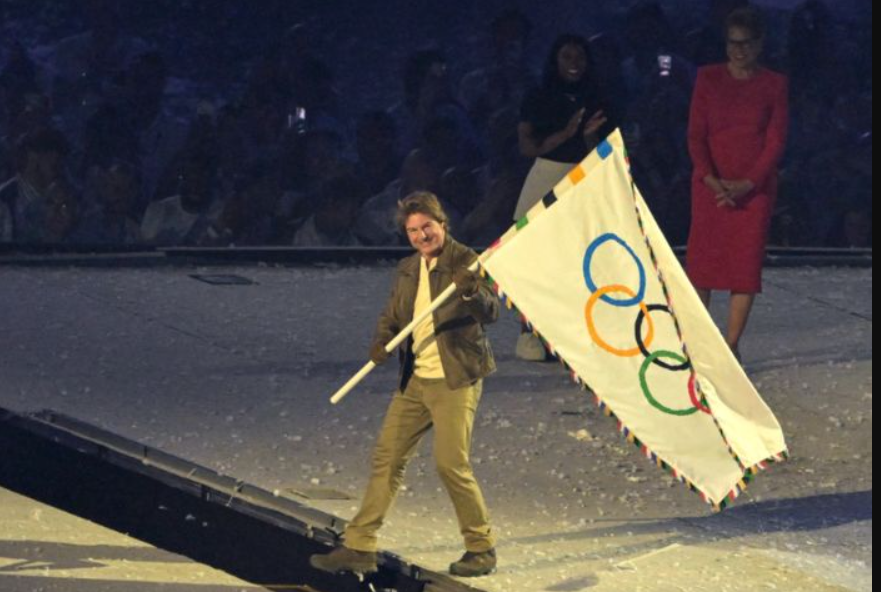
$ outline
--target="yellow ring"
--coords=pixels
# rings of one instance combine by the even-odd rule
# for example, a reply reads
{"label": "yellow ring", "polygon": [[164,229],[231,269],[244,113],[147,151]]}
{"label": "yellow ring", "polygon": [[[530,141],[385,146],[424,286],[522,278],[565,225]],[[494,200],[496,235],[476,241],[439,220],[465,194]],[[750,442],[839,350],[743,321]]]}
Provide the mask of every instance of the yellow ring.
{"label": "yellow ring", "polygon": [[[592,294],[586,305],[585,312],[585,317],[588,330],[592,338],[596,344],[606,351],[620,357],[633,357],[641,354],[641,350],[638,346],[631,349],[618,349],[610,345],[601,338],[594,324],[592,317],[592,310],[597,301],[604,295],[611,292],[621,292],[632,298],[636,298],[636,293],[628,287],[621,285],[610,285],[599,289]],[[650,346],[654,336],[654,328],[653,321],[647,307],[644,302],[640,302],[638,305],[643,312],[647,323],[647,335],[643,341],[646,348]]]}

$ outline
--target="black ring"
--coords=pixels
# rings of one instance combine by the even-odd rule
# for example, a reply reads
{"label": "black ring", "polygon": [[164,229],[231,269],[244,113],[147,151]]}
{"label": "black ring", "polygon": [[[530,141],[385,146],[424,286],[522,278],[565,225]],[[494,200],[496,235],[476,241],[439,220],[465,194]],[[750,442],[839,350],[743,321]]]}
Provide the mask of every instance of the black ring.
{"label": "black ring", "polygon": [[[641,334],[642,323],[645,315],[641,308],[640,308],[635,325],[635,338],[639,348],[643,355],[648,359],[651,355],[644,343]],[[676,365],[672,365],[655,358],[654,364],[671,371],[682,371],[690,369],[691,365],[687,355],[686,362]],[[646,307],[649,312],[658,310],[666,312],[672,316],[670,309],[666,305],[660,304],[653,304]]]}

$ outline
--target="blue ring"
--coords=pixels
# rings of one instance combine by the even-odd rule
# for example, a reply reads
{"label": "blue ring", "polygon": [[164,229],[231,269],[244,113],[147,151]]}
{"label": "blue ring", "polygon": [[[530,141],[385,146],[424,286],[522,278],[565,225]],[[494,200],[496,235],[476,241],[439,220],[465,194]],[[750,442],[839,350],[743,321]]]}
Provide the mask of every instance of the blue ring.
{"label": "blue ring", "polygon": [[609,304],[620,307],[629,307],[637,305],[644,300],[646,285],[646,276],[644,267],[631,247],[617,235],[612,233],[606,233],[596,238],[590,245],[586,251],[583,263],[583,273],[588,289],[592,292],[596,292],[598,288],[591,277],[590,266],[593,256],[597,248],[607,241],[614,241],[624,247],[631,256],[638,267],[639,273],[639,289],[635,297],[626,300],[614,299],[605,294],[600,299]]}

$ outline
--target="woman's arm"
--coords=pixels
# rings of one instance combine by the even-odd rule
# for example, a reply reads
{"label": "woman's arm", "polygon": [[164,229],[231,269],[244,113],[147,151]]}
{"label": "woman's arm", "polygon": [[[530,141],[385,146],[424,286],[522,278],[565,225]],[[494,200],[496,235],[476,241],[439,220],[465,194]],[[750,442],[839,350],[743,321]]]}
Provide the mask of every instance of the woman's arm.
{"label": "woman's arm", "polygon": [[521,121],[518,126],[518,139],[520,151],[524,156],[531,158],[542,156],[554,150],[571,138],[577,133],[586,109],[582,108],[574,113],[564,128],[548,136],[543,140],[539,141],[535,136],[533,125],[526,121]]}

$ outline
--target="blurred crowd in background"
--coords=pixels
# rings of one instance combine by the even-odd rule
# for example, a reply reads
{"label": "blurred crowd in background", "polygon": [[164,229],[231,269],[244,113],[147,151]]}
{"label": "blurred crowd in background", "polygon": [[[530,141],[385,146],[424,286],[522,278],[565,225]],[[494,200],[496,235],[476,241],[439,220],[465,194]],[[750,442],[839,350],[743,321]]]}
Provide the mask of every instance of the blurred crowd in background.
{"label": "blurred crowd in background", "polygon": [[[615,3],[551,2],[513,8],[510,2],[241,2],[61,0],[41,2],[5,2],[0,9],[0,237],[2,243],[98,246],[169,245],[230,246],[383,246],[405,244],[393,221],[397,201],[415,189],[435,192],[450,214],[453,234],[476,247],[490,243],[508,227],[531,160],[519,154],[517,131],[523,97],[537,82],[553,37],[570,31],[589,38],[595,80],[616,112],[629,151],[635,180],[672,245],[685,244],[689,226],[691,164],[685,143],[689,108],[696,67],[725,60],[723,21],[738,0]],[[871,2],[846,2],[848,10],[816,0],[770,7],[764,63],[790,78],[790,131],[769,243],[783,246],[872,247],[871,151],[872,133]]]}

